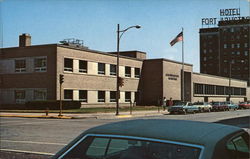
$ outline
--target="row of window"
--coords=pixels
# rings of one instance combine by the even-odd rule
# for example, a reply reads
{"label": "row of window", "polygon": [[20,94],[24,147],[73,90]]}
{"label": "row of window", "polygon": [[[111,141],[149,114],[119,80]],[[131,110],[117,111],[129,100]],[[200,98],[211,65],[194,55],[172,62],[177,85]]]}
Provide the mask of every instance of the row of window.
{"label": "row of window", "polygon": [[194,94],[198,94],[215,95],[230,95],[228,94],[235,95],[241,95],[245,96],[246,94],[246,88],[232,87],[231,88],[227,86],[223,86],[213,85],[204,84],[194,83]]}
{"label": "row of window", "polygon": [[248,27],[246,26],[242,27],[237,27],[223,28],[222,31],[225,32],[232,32],[230,33],[237,32],[248,31]]}
{"label": "row of window", "polygon": [[[26,90],[15,90],[14,95],[16,103],[24,103],[26,100]],[[33,100],[46,100],[47,98],[47,91],[45,90],[33,90]]]}
{"label": "row of window", "polygon": [[[241,44],[239,43],[235,44],[226,44],[222,45],[224,46],[224,49],[229,48],[241,48]],[[244,43],[244,45],[242,47],[248,48],[248,43]]]}
{"label": "row of window", "polygon": [[[73,59],[65,58],[64,61],[64,71],[73,72]],[[88,61],[81,60],[77,60],[79,61],[79,72],[84,73],[88,73]],[[105,64],[106,63],[98,63],[98,71],[97,73],[101,75],[105,75],[107,70],[106,71]],[[110,75],[115,76],[116,76],[117,68],[117,66],[113,64],[110,64]],[[125,77],[131,77],[131,67],[127,66],[125,66]],[[140,68],[135,68],[134,75],[135,78],[139,78],[140,76]]]}
{"label": "row of window", "polygon": [[[85,102],[89,102],[87,101],[88,97],[88,91],[86,90],[80,90],[78,91],[79,93],[79,101]],[[104,103],[109,101],[106,101],[106,92],[104,91],[97,91],[98,93],[97,102]],[[73,100],[73,90],[64,90],[64,100]],[[116,102],[116,91],[109,91],[110,95],[109,102]],[[125,102],[130,102],[131,100],[131,92],[125,92]]]}
{"label": "row of window", "polygon": [[[44,58],[34,58],[34,72],[46,72],[47,70],[47,58],[43,57]],[[24,72],[28,71],[26,69],[26,59],[16,59],[15,62],[15,72]]]}

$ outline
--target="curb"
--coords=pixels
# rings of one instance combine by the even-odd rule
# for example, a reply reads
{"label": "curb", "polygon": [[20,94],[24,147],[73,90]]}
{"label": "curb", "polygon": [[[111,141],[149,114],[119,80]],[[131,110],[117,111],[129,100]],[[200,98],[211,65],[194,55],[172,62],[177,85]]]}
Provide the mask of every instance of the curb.
{"label": "curb", "polygon": [[41,115],[43,116],[35,115],[0,115],[0,117],[15,117],[30,118],[39,118],[54,119],[73,119],[73,117],[65,116],[47,116],[43,115],[45,116]]}

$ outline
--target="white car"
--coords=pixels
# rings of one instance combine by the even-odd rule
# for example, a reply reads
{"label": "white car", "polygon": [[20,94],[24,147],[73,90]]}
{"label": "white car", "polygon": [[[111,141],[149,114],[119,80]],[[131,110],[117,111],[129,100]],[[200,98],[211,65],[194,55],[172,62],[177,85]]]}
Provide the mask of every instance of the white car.
{"label": "white car", "polygon": [[204,111],[210,112],[212,109],[212,105],[211,105],[207,102],[197,102],[193,103],[193,105],[198,107],[200,112],[206,112]]}

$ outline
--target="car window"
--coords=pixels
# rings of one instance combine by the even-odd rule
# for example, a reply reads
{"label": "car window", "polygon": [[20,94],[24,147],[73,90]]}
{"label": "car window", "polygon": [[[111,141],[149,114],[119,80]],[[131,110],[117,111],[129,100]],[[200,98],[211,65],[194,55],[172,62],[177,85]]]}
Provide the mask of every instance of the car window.
{"label": "car window", "polygon": [[232,152],[235,157],[235,158],[240,159],[244,159],[248,157],[249,157],[250,153],[248,144],[246,143],[249,142],[245,140],[242,136],[239,136],[235,138],[228,142],[227,147],[228,150]]}
{"label": "car window", "polygon": [[106,148],[110,140],[109,138],[94,138],[92,142],[89,146],[86,152],[86,155],[89,156],[96,157],[105,155]]}
{"label": "car window", "polygon": [[132,158],[141,159],[145,159],[149,158],[158,159],[198,159],[200,155],[201,149],[195,147],[169,143],[157,142],[150,141],[138,139],[117,138],[109,137],[88,137],[76,146],[68,151],[67,154],[60,158],[61,159],[101,159],[105,158],[106,159],[134,159]]}

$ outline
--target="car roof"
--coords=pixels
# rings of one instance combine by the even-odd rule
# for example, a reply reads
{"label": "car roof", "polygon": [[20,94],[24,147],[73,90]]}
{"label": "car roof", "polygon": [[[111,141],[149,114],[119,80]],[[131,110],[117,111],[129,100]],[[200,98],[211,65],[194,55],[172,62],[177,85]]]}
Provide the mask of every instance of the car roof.
{"label": "car roof", "polygon": [[111,135],[130,136],[137,137],[152,138],[166,140],[202,145],[207,146],[213,146],[220,140],[224,137],[228,135],[232,134],[238,131],[244,131],[238,127],[220,124],[194,121],[180,120],[158,119],[138,119],[136,120],[130,120],[112,123],[99,126],[92,128],[84,132],[84,134],[106,134]]}

